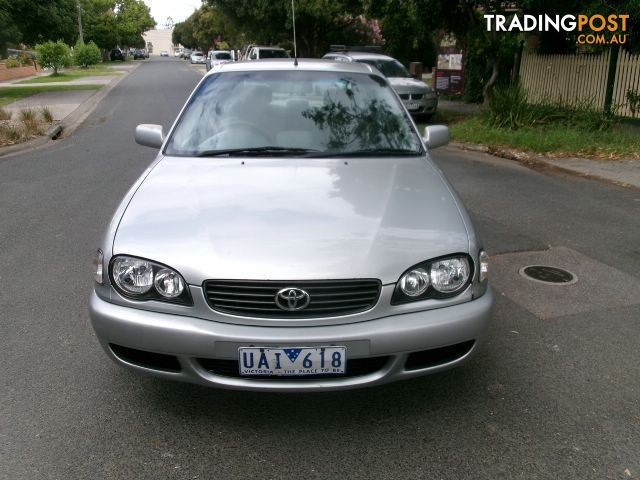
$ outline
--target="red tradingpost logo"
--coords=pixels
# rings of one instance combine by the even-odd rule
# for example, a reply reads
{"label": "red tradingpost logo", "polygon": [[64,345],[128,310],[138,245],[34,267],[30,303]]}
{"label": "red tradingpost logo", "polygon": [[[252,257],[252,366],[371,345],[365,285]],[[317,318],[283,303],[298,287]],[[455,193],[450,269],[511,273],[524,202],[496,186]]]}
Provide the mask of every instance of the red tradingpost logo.
{"label": "red tradingpost logo", "polygon": [[552,16],[546,15],[514,15],[509,17],[498,14],[484,14],[487,25],[487,31],[498,31],[509,32],[513,31],[526,32],[535,31],[544,32],[554,30],[558,32],[581,32],[577,38],[577,44],[586,45],[625,44],[627,40],[627,25],[630,15],[626,14],[613,14],[606,16],[598,14],[592,15],[556,15]]}

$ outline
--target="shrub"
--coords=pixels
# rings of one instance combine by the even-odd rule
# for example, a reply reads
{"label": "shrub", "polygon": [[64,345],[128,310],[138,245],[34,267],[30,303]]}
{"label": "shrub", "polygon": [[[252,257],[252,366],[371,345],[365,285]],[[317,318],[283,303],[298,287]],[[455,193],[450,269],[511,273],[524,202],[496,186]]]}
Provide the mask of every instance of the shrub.
{"label": "shrub", "polygon": [[12,125],[0,125],[0,145],[7,144],[12,144],[16,143],[21,140],[22,136],[22,132],[16,127]]}
{"label": "shrub", "polygon": [[542,125],[575,127],[589,131],[603,131],[609,129],[615,121],[615,115],[594,109],[591,103],[586,101],[569,104],[548,100],[544,100],[535,104],[529,103],[526,93],[518,82],[507,86],[496,88],[492,99],[489,104],[489,110],[484,120],[489,126],[514,130],[524,127]]}
{"label": "shrub", "polygon": [[1,108],[0,109],[0,121],[6,120],[10,120],[12,117],[12,113]]}
{"label": "shrub", "polygon": [[530,109],[527,103],[527,95],[523,88],[518,84],[514,84],[504,88],[496,88],[489,104],[488,123],[495,127],[514,129],[519,128],[530,123],[532,119]]}
{"label": "shrub", "polygon": [[22,53],[18,58],[19,63],[20,61],[21,66],[28,66],[32,65],[32,59],[29,55]]}
{"label": "shrub", "polygon": [[45,106],[41,108],[41,113],[43,120],[47,123],[52,123],[54,119],[53,114],[50,109],[50,108]]}
{"label": "shrub", "polygon": [[36,112],[30,108],[20,109],[19,117],[22,122],[32,122],[36,120]]}
{"label": "shrub", "polygon": [[78,42],[74,48],[73,57],[75,64],[85,68],[90,65],[94,65],[99,63],[102,61],[102,57],[99,47],[92,41],[88,43],[84,43]]}
{"label": "shrub", "polygon": [[71,61],[69,47],[62,41],[60,40],[56,42],[50,41],[45,43],[36,45],[36,57],[37,61],[41,66],[54,69],[54,75],[58,75],[58,68],[69,66]]}
{"label": "shrub", "polygon": [[640,113],[640,91],[634,91],[628,88],[626,95],[632,115],[635,116],[637,112]]}
{"label": "shrub", "polygon": [[9,58],[5,61],[5,65],[7,69],[12,68],[16,68],[21,66],[20,61],[15,58]]}

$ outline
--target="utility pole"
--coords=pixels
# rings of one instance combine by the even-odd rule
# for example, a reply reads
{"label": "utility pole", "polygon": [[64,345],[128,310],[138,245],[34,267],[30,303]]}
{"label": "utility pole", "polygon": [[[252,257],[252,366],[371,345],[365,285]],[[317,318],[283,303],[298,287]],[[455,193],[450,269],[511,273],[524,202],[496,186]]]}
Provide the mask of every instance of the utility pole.
{"label": "utility pole", "polygon": [[79,38],[80,43],[84,44],[83,35],[82,23],[81,14],[81,7],[80,0],[77,0],[78,18]]}

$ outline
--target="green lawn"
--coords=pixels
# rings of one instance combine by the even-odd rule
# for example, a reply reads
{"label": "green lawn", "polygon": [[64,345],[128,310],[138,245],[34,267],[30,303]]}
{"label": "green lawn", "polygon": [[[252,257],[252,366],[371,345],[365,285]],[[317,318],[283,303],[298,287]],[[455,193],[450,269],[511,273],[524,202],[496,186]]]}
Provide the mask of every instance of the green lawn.
{"label": "green lawn", "polygon": [[56,91],[90,90],[96,90],[101,88],[105,85],[93,84],[88,84],[86,85],[62,85],[40,86],[8,87],[0,87],[0,106],[6,105],[26,97],[43,92]]}
{"label": "green lawn", "polygon": [[[478,116],[443,113],[441,120],[449,125],[452,141],[482,144],[490,146],[513,148],[556,157],[584,157],[600,159],[640,159],[640,129],[634,126],[624,125],[615,125],[608,131],[591,131],[574,127],[554,125],[521,128],[517,130],[512,130],[487,126]],[[439,119],[433,118],[436,123]],[[423,131],[422,125],[419,131]]]}
{"label": "green lawn", "polygon": [[[42,76],[21,81],[15,83],[22,84],[43,83],[60,82],[64,82],[79,79],[84,77],[99,76],[118,75],[122,73],[116,71],[114,68],[110,68],[110,64],[102,64],[81,69],[81,68],[66,69],[58,73],[58,75],[51,74],[47,76]],[[117,68],[117,64],[113,65]]]}

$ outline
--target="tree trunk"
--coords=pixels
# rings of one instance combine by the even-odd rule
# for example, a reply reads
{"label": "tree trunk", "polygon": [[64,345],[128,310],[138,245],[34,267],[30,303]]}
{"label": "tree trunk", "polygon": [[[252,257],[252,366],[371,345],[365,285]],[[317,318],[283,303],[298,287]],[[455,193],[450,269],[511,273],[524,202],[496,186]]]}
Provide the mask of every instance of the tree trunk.
{"label": "tree trunk", "polygon": [[492,73],[489,79],[485,85],[483,89],[483,105],[488,106],[493,96],[493,88],[498,79],[499,73],[498,59],[494,59],[491,61],[492,65]]}

